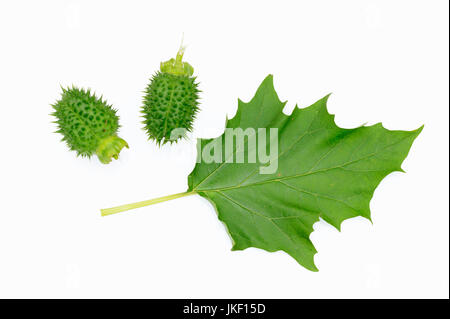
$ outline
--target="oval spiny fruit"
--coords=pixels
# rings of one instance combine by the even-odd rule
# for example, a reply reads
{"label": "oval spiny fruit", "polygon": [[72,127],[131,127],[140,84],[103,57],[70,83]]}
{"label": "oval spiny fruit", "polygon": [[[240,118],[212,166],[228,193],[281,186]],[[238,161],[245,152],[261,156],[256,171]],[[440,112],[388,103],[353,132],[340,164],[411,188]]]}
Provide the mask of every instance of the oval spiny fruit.
{"label": "oval spiny fruit", "polygon": [[123,147],[128,147],[128,143],[116,135],[119,127],[119,119],[114,109],[109,105],[102,98],[98,98],[88,90],[80,89],[74,87],[66,89],[62,88],[63,92],[60,100],[52,105],[55,111],[52,114],[58,119],[54,122],[59,126],[57,132],[63,135],[62,140],[66,142],[70,149],[76,151],[78,156],[89,157],[96,153],[101,162],[105,164],[111,162],[112,158],[118,159],[118,156]]}
{"label": "oval spiny fruit", "polygon": [[193,122],[199,109],[198,104],[199,94],[198,85],[195,81],[197,77],[193,77],[193,67],[188,63],[182,61],[184,50],[183,45],[178,52],[175,59],[171,59],[165,62],[161,62],[160,69],[152,78],[146,89],[143,104],[142,111],[144,118],[145,129],[150,139],[155,140],[158,145],[175,142],[185,135],[186,131],[191,132],[193,127]]}

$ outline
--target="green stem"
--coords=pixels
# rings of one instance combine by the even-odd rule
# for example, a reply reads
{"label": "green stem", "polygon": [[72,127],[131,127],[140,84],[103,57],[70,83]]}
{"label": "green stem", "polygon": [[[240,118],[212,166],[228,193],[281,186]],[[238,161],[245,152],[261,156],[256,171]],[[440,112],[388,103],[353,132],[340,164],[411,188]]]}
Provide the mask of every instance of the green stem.
{"label": "green stem", "polygon": [[129,210],[147,206],[175,199],[182,197],[192,195],[197,193],[193,191],[189,192],[184,192],[157,198],[149,200],[133,203],[119,206],[106,209],[101,209],[101,215],[104,216],[110,215],[122,212]]}

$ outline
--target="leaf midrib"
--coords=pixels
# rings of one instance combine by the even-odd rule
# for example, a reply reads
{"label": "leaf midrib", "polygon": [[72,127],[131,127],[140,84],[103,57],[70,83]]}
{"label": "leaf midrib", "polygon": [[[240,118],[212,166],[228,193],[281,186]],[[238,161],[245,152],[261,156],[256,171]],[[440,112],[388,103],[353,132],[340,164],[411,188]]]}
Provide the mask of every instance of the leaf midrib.
{"label": "leaf midrib", "polygon": [[[281,178],[277,178],[249,184],[245,185],[240,185],[220,188],[212,189],[200,190],[196,190],[199,192],[203,192],[205,193],[209,191],[220,191],[241,188],[254,186],[273,182],[277,182],[289,179],[302,177],[324,172],[336,169],[344,169],[345,166],[355,163],[359,161],[367,159],[378,154],[382,151],[390,147],[400,143],[405,140],[409,138],[409,136],[401,139],[395,142],[384,147],[377,151],[355,160],[347,162],[341,165],[315,171],[309,171],[305,173],[288,176]],[[388,171],[386,170],[369,170],[372,171]],[[362,169],[354,172],[364,172]],[[313,167],[316,165],[314,163]]]}

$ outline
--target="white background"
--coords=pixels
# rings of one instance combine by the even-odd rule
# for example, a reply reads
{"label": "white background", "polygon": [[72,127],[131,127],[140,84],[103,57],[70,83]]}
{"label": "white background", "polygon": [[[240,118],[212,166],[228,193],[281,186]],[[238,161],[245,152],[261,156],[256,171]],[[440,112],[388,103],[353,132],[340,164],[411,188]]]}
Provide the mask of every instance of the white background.
{"label": "white background", "polygon": [[[184,298],[203,297],[307,298],[318,297],[449,297],[448,131],[449,127],[448,68],[448,1],[184,1],[0,1],[0,7],[0,297],[134,297],[143,298],[176,297]],[[331,91],[329,109],[340,126],[348,128],[381,122],[389,129],[412,130],[425,123],[425,128],[414,144],[403,166],[407,173],[393,173],[380,184],[371,203],[373,223],[358,217],[344,222],[341,233],[322,221],[315,224],[311,239],[318,250],[315,260],[320,271],[316,274],[305,269],[283,252],[271,253],[253,248],[231,253],[231,241],[211,205],[197,195],[109,217],[101,217],[98,209],[185,191],[187,187],[187,177],[194,165],[194,140],[160,149],[147,140],[142,128],[139,110],[143,90],[161,62],[175,56],[183,31],[188,47],[184,58],[194,66],[202,91],[202,108],[195,126],[195,136],[213,137],[222,133],[226,114],[233,117],[239,97],[247,102],[266,75],[271,73],[280,98],[289,101],[286,113],[297,103],[304,108]],[[76,158],[53,132],[50,104],[60,98],[60,87],[73,84],[94,89],[119,110],[122,127],[119,135],[129,142],[131,149],[122,152],[119,160],[104,166],[95,157],[91,160]]]}

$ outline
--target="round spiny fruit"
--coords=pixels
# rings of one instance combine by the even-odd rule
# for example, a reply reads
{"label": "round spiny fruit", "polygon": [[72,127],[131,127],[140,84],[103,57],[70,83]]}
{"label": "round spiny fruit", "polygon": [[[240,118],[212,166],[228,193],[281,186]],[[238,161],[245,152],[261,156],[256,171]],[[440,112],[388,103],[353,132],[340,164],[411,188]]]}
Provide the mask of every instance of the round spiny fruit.
{"label": "round spiny fruit", "polygon": [[62,98],[53,105],[54,111],[52,114],[58,119],[54,122],[59,126],[57,132],[63,135],[62,140],[66,142],[70,149],[76,151],[78,156],[89,157],[96,153],[101,162],[105,164],[111,162],[112,158],[117,159],[119,154],[123,147],[128,147],[127,143],[116,135],[119,127],[119,119],[114,109],[100,98],[98,98],[88,90],[79,89],[75,87],[63,89]]}
{"label": "round spiny fruit", "polygon": [[195,81],[197,78],[192,76],[194,70],[190,64],[182,61],[185,47],[181,47],[177,54],[176,58],[161,63],[160,69],[152,78],[146,89],[143,104],[142,111],[144,118],[145,129],[150,139],[155,140],[158,145],[170,142],[175,142],[185,135],[186,131],[191,131],[193,127],[193,122],[199,109],[198,106],[198,85]]}

